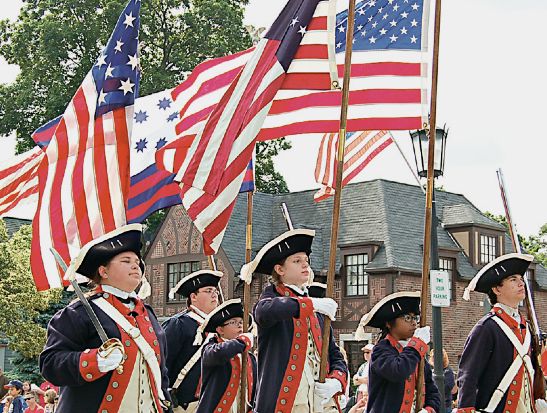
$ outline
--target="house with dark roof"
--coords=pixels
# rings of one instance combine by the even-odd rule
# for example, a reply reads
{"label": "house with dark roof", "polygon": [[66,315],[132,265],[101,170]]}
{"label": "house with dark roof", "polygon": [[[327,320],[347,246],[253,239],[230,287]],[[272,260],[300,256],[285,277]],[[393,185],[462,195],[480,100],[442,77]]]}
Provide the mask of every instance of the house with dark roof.
{"label": "house with dark roof", "polygon": [[[343,190],[339,232],[335,286],[335,298],[339,304],[337,319],[333,324],[337,338],[346,350],[353,368],[362,362],[361,343],[355,340],[354,332],[361,317],[379,300],[390,293],[405,290],[420,290],[423,240],[425,197],[421,187],[379,179],[371,181],[349,184]],[[482,294],[473,293],[470,302],[462,300],[463,290],[481,267],[496,257],[512,251],[512,246],[504,226],[488,218],[463,195],[442,191],[436,191],[437,226],[440,266],[450,274],[451,306],[443,309],[443,341],[455,366],[471,327],[489,308]],[[203,251],[200,233],[195,228],[182,207],[178,206],[171,209],[146,254],[145,259],[152,286],[151,304],[159,317],[167,317],[183,309],[186,304],[180,298],[169,299],[168,292],[185,274],[209,266]],[[316,203],[313,199],[314,190],[277,195],[256,193],[253,198],[253,250],[255,254],[266,242],[288,229],[282,214],[281,204],[286,203],[295,228],[308,228],[316,231],[310,261],[317,280],[325,280],[328,268],[333,199]],[[218,269],[226,273],[222,283],[225,299],[239,293],[236,288],[239,271],[245,260],[245,237],[247,196],[240,193],[216,260]],[[547,270],[535,262],[527,274],[531,283],[537,308],[547,304]],[[268,281],[268,276],[255,277],[252,286],[253,304]],[[547,318],[539,314],[543,327],[547,330]],[[370,330],[368,339],[373,341],[375,332]]]}

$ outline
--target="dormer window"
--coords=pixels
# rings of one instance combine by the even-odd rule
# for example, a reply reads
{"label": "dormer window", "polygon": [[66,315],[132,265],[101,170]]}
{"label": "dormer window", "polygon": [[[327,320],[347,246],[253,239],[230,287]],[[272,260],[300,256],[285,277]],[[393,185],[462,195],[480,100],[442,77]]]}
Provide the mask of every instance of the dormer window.
{"label": "dormer window", "polygon": [[369,257],[367,253],[362,253],[360,254],[345,255],[344,259],[346,274],[346,296],[364,296],[368,295],[368,275],[365,271],[365,267],[369,261]]}
{"label": "dormer window", "polygon": [[496,258],[497,244],[497,240],[495,236],[485,235],[480,235],[480,264],[484,265],[490,262]]}

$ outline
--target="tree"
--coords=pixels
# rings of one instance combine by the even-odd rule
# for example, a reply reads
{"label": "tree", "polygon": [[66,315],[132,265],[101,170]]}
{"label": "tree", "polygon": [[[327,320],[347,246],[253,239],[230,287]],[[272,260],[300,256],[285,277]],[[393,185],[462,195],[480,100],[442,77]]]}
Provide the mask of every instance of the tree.
{"label": "tree", "polygon": [[0,330],[9,341],[9,347],[25,357],[36,357],[41,351],[45,343],[46,334],[45,325],[37,323],[40,313],[46,310],[50,304],[58,302],[61,296],[61,290],[53,290],[45,292],[37,292],[35,287],[30,268],[31,227],[27,225],[23,226],[9,240],[4,222],[0,219],[0,307],[2,311],[2,317],[0,317]]}
{"label": "tree", "polygon": [[[108,39],[117,19],[127,0],[40,0],[25,2],[17,22],[0,21],[0,54],[8,63],[18,65],[21,71],[14,83],[0,86],[0,136],[17,131],[18,148],[20,152],[32,147],[31,133],[39,126],[61,114]],[[150,0],[142,2],[141,53],[142,80],[140,94],[144,95],[175,86],[183,79],[186,72],[190,71],[204,59],[226,55],[248,48],[251,44],[250,36],[242,23],[244,8],[248,0],[182,0]]]}
{"label": "tree", "polygon": [[[534,256],[535,260],[547,268],[547,223],[545,223],[539,230],[537,235],[530,235],[527,237],[518,234],[519,242],[523,251]],[[485,216],[501,224],[506,228],[506,232],[509,234],[509,225],[505,216],[503,215],[496,215],[485,211]]]}
{"label": "tree", "polygon": [[289,192],[287,184],[285,180],[281,174],[275,170],[273,158],[278,155],[281,151],[286,150],[291,148],[291,143],[284,138],[267,142],[257,142],[256,149],[256,169],[255,173],[256,187],[258,191],[272,194],[285,193]]}

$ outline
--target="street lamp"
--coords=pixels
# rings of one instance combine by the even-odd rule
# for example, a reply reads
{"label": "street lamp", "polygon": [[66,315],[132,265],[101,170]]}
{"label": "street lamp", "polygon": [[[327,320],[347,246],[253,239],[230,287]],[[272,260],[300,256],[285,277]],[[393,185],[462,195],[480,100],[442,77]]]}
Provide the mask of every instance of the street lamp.
{"label": "street lamp", "polygon": [[[442,404],[445,400],[444,389],[444,373],[442,335],[442,319],[441,308],[436,306],[432,306],[433,339],[434,353],[434,368],[433,377],[440,393]],[[410,132],[416,164],[417,172],[420,177],[427,177],[428,163],[429,130],[422,129],[414,132]],[[434,177],[442,176],[444,172],[446,142],[448,131],[445,126],[442,128],[436,128],[435,139],[434,168]],[[436,204],[434,184],[433,187],[431,241],[430,270],[439,270],[439,259],[438,246]]]}

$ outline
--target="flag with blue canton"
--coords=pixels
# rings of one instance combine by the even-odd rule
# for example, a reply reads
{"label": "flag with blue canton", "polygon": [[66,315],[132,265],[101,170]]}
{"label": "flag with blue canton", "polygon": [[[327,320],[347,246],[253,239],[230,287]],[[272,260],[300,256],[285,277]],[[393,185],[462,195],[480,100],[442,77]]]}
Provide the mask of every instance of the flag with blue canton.
{"label": "flag with blue canton", "polygon": [[92,70],[98,97],[96,112],[96,117],[117,108],[127,106],[133,103],[138,95],[140,70],[138,52],[138,37],[140,25],[140,0],[131,0],[120,17],[114,31]]}
{"label": "flag with blue canton", "polygon": [[[354,34],[353,51],[394,50],[422,50],[422,38],[426,36],[422,34],[424,12],[424,0],[372,0],[359,2],[356,6],[356,15],[354,27]],[[348,14],[347,10],[338,14],[336,32],[336,53],[345,51]],[[429,6],[427,0],[425,6]]]}
{"label": "flag with blue canton", "polygon": [[48,145],[45,139],[46,130],[41,130],[36,138],[44,147],[45,157],[38,169],[38,183],[39,201],[33,224],[31,267],[37,289],[44,290],[68,284],[50,252],[53,247],[66,262],[70,262],[85,244],[127,223],[126,209],[130,183],[130,144],[135,100],[138,93],[139,73],[138,44],[140,0],[130,0],[122,12],[107,44],[68,104],[61,118],[49,125],[54,130]]}

